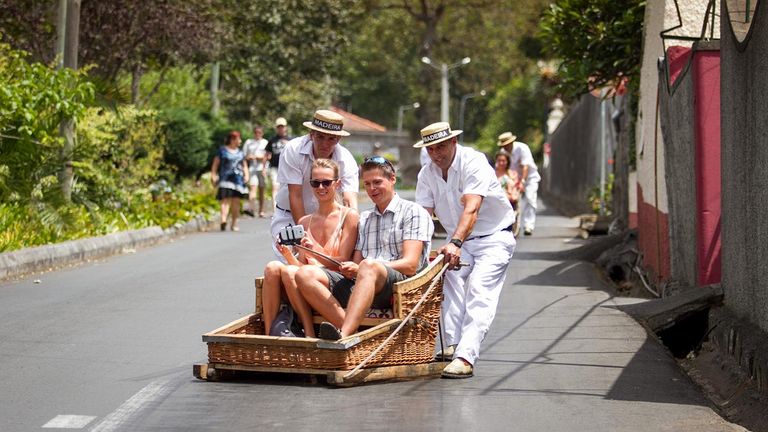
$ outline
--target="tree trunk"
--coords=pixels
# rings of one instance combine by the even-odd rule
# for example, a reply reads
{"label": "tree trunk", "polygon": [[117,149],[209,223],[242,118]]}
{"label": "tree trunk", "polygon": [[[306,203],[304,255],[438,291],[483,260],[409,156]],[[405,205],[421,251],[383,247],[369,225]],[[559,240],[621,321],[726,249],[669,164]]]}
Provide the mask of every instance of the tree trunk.
{"label": "tree trunk", "polygon": [[143,69],[140,63],[134,65],[132,72],[131,93],[131,100],[132,104],[137,105],[139,104],[140,90],[140,84],[143,73]]}

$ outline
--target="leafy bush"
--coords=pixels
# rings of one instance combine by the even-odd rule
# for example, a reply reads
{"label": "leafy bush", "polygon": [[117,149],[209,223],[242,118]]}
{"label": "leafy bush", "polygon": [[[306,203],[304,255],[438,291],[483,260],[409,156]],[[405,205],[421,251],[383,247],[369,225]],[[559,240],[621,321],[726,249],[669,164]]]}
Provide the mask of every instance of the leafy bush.
{"label": "leafy bush", "polygon": [[25,202],[54,199],[58,190],[56,176],[63,166],[63,141],[59,136],[59,125],[64,118],[74,118],[76,122],[82,117],[88,104],[92,103],[94,96],[93,85],[86,80],[86,73],[65,68],[57,70],[44,64],[28,62],[26,53],[11,49],[8,45],[0,43],[0,142],[0,202],[16,201]]}
{"label": "leafy bush", "polygon": [[198,112],[185,109],[172,109],[164,113],[163,118],[165,123],[164,132],[166,142],[164,159],[166,163],[174,167],[178,177],[196,176],[204,170],[208,164],[211,133],[207,124],[200,116]]}
{"label": "leafy bush", "polygon": [[41,202],[34,205],[26,205],[19,203],[8,203],[0,204],[0,253],[30,247],[107,234],[125,230],[145,228],[156,225],[165,228],[190,220],[198,214],[210,218],[217,214],[218,204],[208,184],[201,186],[189,181],[179,186],[175,191],[161,195],[154,200],[148,188],[140,190],[130,195],[128,202],[122,208],[96,208],[78,204],[67,205],[58,207]]}
{"label": "leafy bush", "polygon": [[130,199],[130,192],[139,188],[145,188],[164,174],[162,170],[162,161],[164,138],[156,112],[151,110],[139,110],[130,105],[122,105],[115,110],[92,108],[88,109],[77,129],[78,144],[75,150],[75,173],[77,177],[74,200],[81,202],[88,202],[118,208]]}

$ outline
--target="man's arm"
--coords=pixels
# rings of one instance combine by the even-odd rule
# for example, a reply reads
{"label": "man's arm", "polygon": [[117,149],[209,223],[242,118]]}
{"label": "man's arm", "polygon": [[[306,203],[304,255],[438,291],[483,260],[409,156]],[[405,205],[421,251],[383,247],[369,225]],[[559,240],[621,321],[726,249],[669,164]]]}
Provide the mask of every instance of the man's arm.
{"label": "man's arm", "polygon": [[305,215],[305,208],[303,202],[303,185],[288,184],[289,199],[291,215],[296,223]]}
{"label": "man's arm", "polygon": [[355,209],[358,209],[357,192],[348,191],[342,193],[343,200],[343,204],[348,207]]}
{"label": "man's arm", "polygon": [[409,277],[414,275],[419,269],[419,265],[421,262],[421,256],[424,246],[424,242],[419,240],[403,240],[403,256],[396,260],[385,263],[386,265],[391,268],[398,271],[404,275]]}
{"label": "man's arm", "polygon": [[[464,208],[456,229],[450,238],[453,239],[455,238],[464,241],[472,231],[477,220],[480,208],[483,200],[483,196],[471,194],[466,194],[461,198],[464,202]],[[437,250],[439,254],[444,254],[448,263],[454,267],[458,265],[461,253],[460,248],[452,243],[448,243]]]}

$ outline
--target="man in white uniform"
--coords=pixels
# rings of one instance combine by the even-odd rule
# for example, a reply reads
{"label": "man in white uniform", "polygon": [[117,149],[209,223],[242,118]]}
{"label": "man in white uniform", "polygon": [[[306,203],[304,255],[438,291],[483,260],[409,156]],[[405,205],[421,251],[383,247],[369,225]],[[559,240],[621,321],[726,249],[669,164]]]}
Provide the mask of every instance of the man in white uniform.
{"label": "man in white uniform", "polygon": [[[275,199],[276,207],[271,223],[271,235],[276,239],[280,229],[290,224],[296,224],[301,217],[317,210],[318,204],[309,184],[312,163],[317,159],[322,158],[334,160],[339,166],[339,172],[343,205],[357,209],[357,195],[359,188],[357,164],[350,151],[338,144],[342,137],[350,135],[343,128],[343,116],[328,110],[317,110],[311,122],[303,122],[304,126],[310,129],[310,133],[292,140],[287,144],[280,157],[277,180],[280,185]],[[273,244],[273,251],[280,260],[284,259]]]}
{"label": "man in white uniform", "polygon": [[438,122],[421,129],[422,140],[415,144],[416,148],[426,147],[430,160],[419,172],[416,193],[416,202],[438,217],[446,229],[450,241],[439,249],[451,266],[457,267],[460,260],[470,264],[455,271],[446,271],[444,282],[443,321],[448,347],[442,354],[443,358],[453,356],[453,361],[443,370],[443,376],[449,378],[467,378],[473,375],[474,366],[479,356],[480,345],[490,327],[496,312],[499,297],[516,243],[511,231],[515,216],[511,206],[484,154],[470,148],[458,145],[456,137],[463,131],[451,131],[449,123]]}
{"label": "man in white uniform", "polygon": [[537,202],[537,192],[539,183],[541,178],[534,160],[530,149],[528,145],[519,141],[513,141],[516,137],[510,133],[512,138],[507,140],[499,140],[498,145],[506,149],[512,144],[511,155],[511,168],[517,171],[520,183],[519,187],[522,193],[520,203],[521,225],[525,235],[530,235],[534,232],[535,225]]}

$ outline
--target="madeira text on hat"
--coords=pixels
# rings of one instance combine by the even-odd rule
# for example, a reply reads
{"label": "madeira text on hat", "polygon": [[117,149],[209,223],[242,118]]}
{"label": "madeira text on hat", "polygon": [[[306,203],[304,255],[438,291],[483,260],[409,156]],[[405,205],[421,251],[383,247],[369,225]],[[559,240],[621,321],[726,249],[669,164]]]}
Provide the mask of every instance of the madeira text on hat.
{"label": "madeira text on hat", "polygon": [[421,133],[422,140],[416,143],[413,147],[418,148],[430,146],[457,136],[464,132],[461,130],[451,130],[449,122],[437,122],[427,126],[420,131]]}
{"label": "madeira text on hat", "polygon": [[314,114],[311,122],[304,122],[303,126],[313,130],[328,134],[340,136],[350,136],[349,132],[343,130],[344,117],[337,113],[329,110],[317,110]]}
{"label": "madeira text on hat", "polygon": [[275,126],[287,126],[287,122],[285,118],[281,117],[280,117],[275,120]]}
{"label": "madeira text on hat", "polygon": [[514,142],[517,137],[511,132],[505,132],[501,134],[498,137],[497,145],[501,147],[510,144]]}

